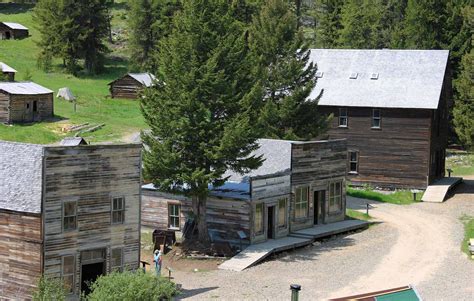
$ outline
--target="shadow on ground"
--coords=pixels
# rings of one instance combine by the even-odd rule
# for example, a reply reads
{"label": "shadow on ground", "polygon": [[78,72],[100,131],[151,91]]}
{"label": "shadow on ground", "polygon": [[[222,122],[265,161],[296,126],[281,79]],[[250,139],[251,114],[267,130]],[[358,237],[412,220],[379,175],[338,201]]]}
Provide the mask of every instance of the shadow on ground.
{"label": "shadow on ground", "polygon": [[207,288],[188,289],[181,289],[181,294],[176,297],[176,300],[180,300],[196,296],[203,293],[214,290],[220,288],[218,287],[205,287]]}

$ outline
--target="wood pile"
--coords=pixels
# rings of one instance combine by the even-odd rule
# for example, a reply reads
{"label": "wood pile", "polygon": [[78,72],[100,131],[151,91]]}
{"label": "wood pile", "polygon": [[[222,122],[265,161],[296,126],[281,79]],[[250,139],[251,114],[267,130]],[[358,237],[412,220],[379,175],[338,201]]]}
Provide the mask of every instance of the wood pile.
{"label": "wood pile", "polygon": [[66,133],[71,132],[75,132],[74,136],[77,137],[82,135],[83,134],[93,132],[98,130],[102,128],[106,124],[94,124],[84,123],[82,124],[76,125],[72,125],[61,128],[61,131]]}

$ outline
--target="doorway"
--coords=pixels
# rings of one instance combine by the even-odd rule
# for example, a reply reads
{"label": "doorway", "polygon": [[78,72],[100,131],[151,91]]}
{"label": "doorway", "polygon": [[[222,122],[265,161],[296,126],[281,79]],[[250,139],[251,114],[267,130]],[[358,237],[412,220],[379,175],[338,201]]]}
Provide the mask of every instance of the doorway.
{"label": "doorway", "polygon": [[274,227],[274,216],[275,206],[270,206],[269,208],[268,206],[267,221],[267,238],[269,239],[273,239],[275,238]]}
{"label": "doorway", "polygon": [[33,122],[33,109],[32,102],[30,101],[25,101],[25,106],[24,113],[23,122]]}
{"label": "doorway", "polygon": [[319,191],[314,191],[314,223],[315,225],[324,223],[325,209],[325,198],[326,192],[325,190],[321,190]]}
{"label": "doorway", "polygon": [[81,291],[85,293],[86,295],[90,293],[89,285],[94,282],[97,278],[105,273],[105,261],[106,249],[95,249],[81,252]]}
{"label": "doorway", "polygon": [[9,40],[10,38],[11,40],[11,32],[10,31],[6,31],[5,34],[5,39]]}

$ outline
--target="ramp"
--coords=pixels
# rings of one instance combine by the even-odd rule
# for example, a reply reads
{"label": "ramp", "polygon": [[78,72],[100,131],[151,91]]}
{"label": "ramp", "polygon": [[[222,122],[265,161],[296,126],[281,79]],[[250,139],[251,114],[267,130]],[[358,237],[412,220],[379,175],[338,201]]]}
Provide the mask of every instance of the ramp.
{"label": "ramp", "polygon": [[289,235],[293,237],[317,239],[334,235],[342,233],[356,230],[366,228],[368,227],[369,223],[365,221],[357,220],[344,220],[344,221],[327,224],[314,226],[315,227],[294,231]]}
{"label": "ramp", "polygon": [[462,182],[463,179],[460,177],[446,177],[436,181],[432,184],[428,186],[421,200],[424,202],[432,202],[441,203],[444,201],[449,190],[458,184]]}
{"label": "ramp", "polygon": [[226,261],[219,266],[219,269],[237,271],[241,271],[261,261],[272,253],[303,246],[307,245],[312,243],[312,239],[291,237],[288,236],[283,238],[268,240],[268,241],[251,245],[241,252],[232,258]]}

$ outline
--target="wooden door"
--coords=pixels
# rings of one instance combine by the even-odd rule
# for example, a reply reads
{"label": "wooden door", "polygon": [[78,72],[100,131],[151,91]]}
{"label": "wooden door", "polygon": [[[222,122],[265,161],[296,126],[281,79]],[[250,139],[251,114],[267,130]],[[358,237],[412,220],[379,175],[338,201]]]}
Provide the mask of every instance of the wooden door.
{"label": "wooden door", "polygon": [[325,209],[325,204],[326,200],[325,195],[326,197],[326,191],[324,190],[320,190],[318,191],[314,191],[314,223],[315,225],[324,223]]}
{"label": "wooden door", "polygon": [[26,100],[25,103],[23,119],[23,122],[33,122],[34,120],[33,108],[33,104],[32,101],[30,101]]}

